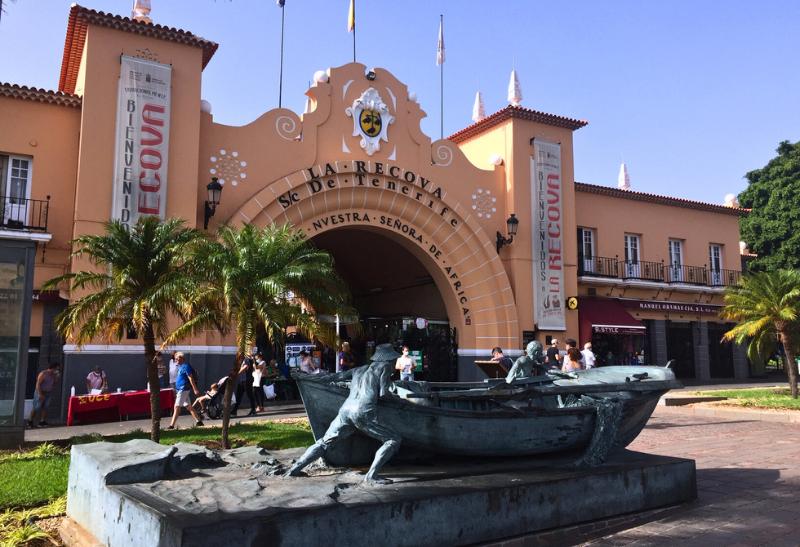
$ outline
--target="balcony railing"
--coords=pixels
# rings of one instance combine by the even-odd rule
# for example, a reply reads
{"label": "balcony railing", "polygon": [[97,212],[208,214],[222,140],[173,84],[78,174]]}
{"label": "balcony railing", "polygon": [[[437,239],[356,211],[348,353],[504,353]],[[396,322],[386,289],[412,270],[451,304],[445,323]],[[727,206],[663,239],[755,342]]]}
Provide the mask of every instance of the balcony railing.
{"label": "balcony railing", "polygon": [[585,258],[579,256],[578,265],[578,276],[587,276],[628,280],[637,280],[675,284],[686,284],[702,286],[721,287],[736,285],[741,275],[741,271],[720,269],[716,270],[709,269],[704,266],[671,265],[660,262],[638,261],[625,261],[618,258],[600,257]]}
{"label": "balcony railing", "polygon": [[27,199],[0,195],[0,229],[15,230],[23,230],[47,232],[50,195],[46,200],[41,200]]}

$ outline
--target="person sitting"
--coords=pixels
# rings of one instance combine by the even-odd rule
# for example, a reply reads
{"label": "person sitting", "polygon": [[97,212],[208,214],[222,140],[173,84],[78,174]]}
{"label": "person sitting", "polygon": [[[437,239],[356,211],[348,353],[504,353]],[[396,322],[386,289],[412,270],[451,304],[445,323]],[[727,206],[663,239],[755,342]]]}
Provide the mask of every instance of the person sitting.
{"label": "person sitting", "polygon": [[106,373],[103,370],[99,365],[95,365],[92,371],[90,371],[86,378],[86,389],[87,393],[92,394],[93,390],[96,390],[102,393],[108,392],[108,385]]}
{"label": "person sitting", "polygon": [[513,365],[512,359],[508,357],[503,354],[503,350],[499,347],[494,347],[492,350],[492,356],[491,360],[498,363],[504,368],[506,372],[510,370]]}
{"label": "person sitting", "polygon": [[191,405],[201,412],[205,412],[207,403],[219,392],[219,387],[218,383],[213,383],[208,391],[206,391],[204,395],[197,397]]}
{"label": "person sitting", "polygon": [[561,372],[572,372],[583,369],[582,357],[580,352],[575,346],[570,346],[567,350],[567,352],[563,360],[563,364],[561,368]]}

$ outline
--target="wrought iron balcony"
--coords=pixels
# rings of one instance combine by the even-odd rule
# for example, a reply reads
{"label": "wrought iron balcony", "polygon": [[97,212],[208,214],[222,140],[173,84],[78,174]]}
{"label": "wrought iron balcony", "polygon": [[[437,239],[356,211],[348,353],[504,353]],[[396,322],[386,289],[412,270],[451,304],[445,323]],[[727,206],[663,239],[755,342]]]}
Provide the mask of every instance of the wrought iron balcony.
{"label": "wrought iron balcony", "polygon": [[579,259],[578,264],[579,270],[578,275],[588,275],[598,277],[619,278],[619,262],[617,258],[598,257],[584,258]]}
{"label": "wrought iron balcony", "polygon": [[0,194],[0,230],[22,230],[43,232],[47,232],[50,196],[47,196],[46,200],[38,200],[13,197]]}
{"label": "wrought iron balcony", "polygon": [[680,283],[696,285],[708,285],[709,281],[708,270],[704,267],[675,264],[671,264],[666,266],[668,274],[668,281],[671,283]]}
{"label": "wrought iron balcony", "polygon": [[660,282],[664,282],[664,264],[660,262],[638,261],[625,261],[620,264],[623,279],[633,279]]}
{"label": "wrought iron balcony", "polygon": [[711,286],[720,287],[732,286],[737,284],[741,276],[742,272],[734,270],[723,269],[713,270],[709,270],[709,281]]}

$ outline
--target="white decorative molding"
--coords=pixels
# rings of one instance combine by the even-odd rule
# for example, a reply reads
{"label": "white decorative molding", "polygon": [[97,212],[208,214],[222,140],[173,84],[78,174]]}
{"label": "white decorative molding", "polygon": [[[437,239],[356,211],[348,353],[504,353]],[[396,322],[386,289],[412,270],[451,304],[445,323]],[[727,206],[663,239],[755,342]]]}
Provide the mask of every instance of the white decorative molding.
{"label": "white decorative molding", "polygon": [[[65,344],[63,348],[64,354],[106,354],[110,353],[123,354],[144,354],[144,349],[142,345],[125,345],[121,344],[113,345],[85,345],[80,348],[73,344]],[[228,354],[237,352],[237,346],[222,346],[180,345],[178,346],[170,346],[161,351],[165,352],[178,351],[209,354]]]}
{"label": "white decorative molding", "polygon": [[23,240],[47,243],[52,239],[52,234],[46,233],[34,232],[22,230],[12,230],[0,229],[0,239],[8,239]]}
{"label": "white decorative molding", "polygon": [[217,177],[219,183],[224,185],[228,182],[235,186],[244,181],[247,177],[245,169],[247,166],[247,162],[240,159],[238,151],[231,151],[230,153],[225,149],[220,149],[218,154],[209,158],[213,166],[208,170],[211,175]]}
{"label": "white decorative molding", "polygon": [[342,152],[348,154],[352,153],[347,145],[346,140],[344,135],[342,135]]}
{"label": "white decorative molding", "polygon": [[380,150],[380,141],[388,142],[388,126],[396,120],[389,112],[388,106],[384,103],[376,89],[370,87],[345,110],[345,114],[353,119],[354,128],[352,136],[361,137],[360,145],[369,156]]}
{"label": "white decorative molding", "polygon": [[478,218],[483,218],[490,219],[493,214],[497,212],[496,205],[497,198],[491,195],[491,190],[479,188],[471,195],[472,201],[472,210],[475,211]]}

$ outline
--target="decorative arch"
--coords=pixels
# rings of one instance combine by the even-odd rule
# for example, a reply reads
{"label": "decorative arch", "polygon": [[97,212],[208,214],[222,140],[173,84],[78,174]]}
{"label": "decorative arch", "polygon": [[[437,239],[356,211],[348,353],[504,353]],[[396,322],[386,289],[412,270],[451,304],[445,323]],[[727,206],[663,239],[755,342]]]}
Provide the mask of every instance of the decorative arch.
{"label": "decorative arch", "polygon": [[233,225],[249,223],[260,226],[272,223],[292,225],[302,230],[310,237],[332,230],[348,227],[379,231],[394,239],[420,259],[432,276],[445,304],[451,324],[459,329],[459,347],[468,350],[485,349],[492,346],[519,347],[519,325],[513,292],[506,272],[496,252],[495,243],[478,224],[469,209],[449,202],[444,189],[436,186],[424,176],[387,163],[378,174],[374,163],[350,160],[331,161],[274,180],[249,199],[227,219]]}

